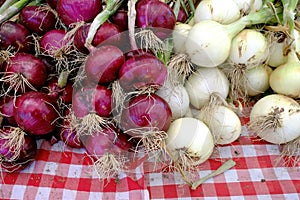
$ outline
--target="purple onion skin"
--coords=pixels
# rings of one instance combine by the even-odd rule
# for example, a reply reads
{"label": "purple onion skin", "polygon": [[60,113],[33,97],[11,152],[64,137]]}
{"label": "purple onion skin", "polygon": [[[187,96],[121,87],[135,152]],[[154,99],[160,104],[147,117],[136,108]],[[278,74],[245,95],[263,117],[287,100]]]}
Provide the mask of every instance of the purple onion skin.
{"label": "purple onion skin", "polygon": [[52,98],[58,100],[56,101],[60,100],[67,105],[68,104],[72,103],[72,98],[73,86],[71,82],[67,82],[66,86],[62,88],[61,89],[58,85],[58,79],[55,77],[50,79],[47,85],[47,87],[43,88],[46,93]]}
{"label": "purple onion skin", "polygon": [[156,0],[142,0],[137,3],[136,11],[137,11],[136,25],[140,28],[155,28],[153,31],[160,39],[164,39],[168,37],[172,32],[175,26],[176,22],[176,18],[172,9],[166,3]]}
{"label": "purple onion skin", "polygon": [[[97,31],[92,42],[92,45],[96,47],[100,45],[116,45],[120,43],[121,37],[121,31],[118,26],[114,24],[109,22],[104,22]],[[90,24],[85,24],[76,31],[74,38],[74,44],[77,49],[81,52],[86,54],[90,51],[84,46],[88,33],[90,26]]]}
{"label": "purple onion skin", "polygon": [[62,48],[66,43],[66,42],[63,38],[65,37],[66,33],[64,30],[56,29],[49,31],[43,35],[40,41],[40,46],[41,50],[45,52],[47,55],[54,56],[55,52],[56,51]]}
{"label": "purple onion skin", "polygon": [[97,48],[92,52],[91,52],[87,58],[86,62],[85,67],[86,74],[88,79],[97,83],[102,84],[108,83],[112,82],[117,79],[119,71],[125,61],[125,57],[120,49],[114,46],[110,45],[105,45],[98,48]]}
{"label": "purple onion skin", "polygon": [[3,116],[3,125],[17,126],[15,119],[14,118],[14,97],[10,96],[6,96],[0,99],[0,112]]}
{"label": "purple onion skin", "polygon": [[180,7],[177,18],[177,22],[185,23],[187,21],[188,17],[183,8],[181,7]]}
{"label": "purple onion skin", "polygon": [[122,88],[126,91],[132,91],[141,89],[147,87],[160,88],[164,83],[166,79],[167,74],[167,70],[164,64],[154,56],[148,53],[134,56],[127,60],[122,66],[119,72],[119,82]]}
{"label": "purple onion skin", "polygon": [[115,24],[119,27],[121,31],[125,31],[128,30],[128,11],[127,11],[123,9],[119,9],[121,10],[117,10],[114,15],[110,17],[111,22]]}
{"label": "purple onion skin", "polygon": [[[33,137],[26,135],[24,137],[24,143],[21,148],[20,154],[19,154],[17,159],[13,161],[19,162],[23,162],[28,160],[34,158],[37,152],[37,146],[36,141]],[[1,139],[0,142],[0,157],[6,161],[10,161],[10,160],[14,155],[15,157],[15,153],[8,148],[10,147],[5,147],[5,146],[8,141],[9,140]],[[8,127],[3,127],[2,130],[1,134],[5,134],[7,135],[11,134],[14,128],[15,127],[11,127],[7,126]]]}
{"label": "purple onion skin", "polygon": [[[23,75],[32,86],[36,89],[38,89],[42,87],[45,83],[48,76],[47,71],[47,69],[43,62],[38,58],[32,55],[33,54],[23,53],[17,53],[12,57],[10,58],[5,67],[5,72],[8,73],[4,75],[4,76],[8,75],[12,73],[19,73]],[[29,90],[29,86],[25,89]]]}
{"label": "purple onion skin", "polygon": [[40,92],[30,91],[32,92],[27,92],[16,98],[16,104],[14,110],[14,116],[17,123],[19,127],[20,127],[27,132],[33,135],[38,136],[42,136],[52,132],[56,129],[57,121],[58,117],[59,117],[55,100],[51,99],[47,94]]}
{"label": "purple onion skin", "polygon": [[56,9],[57,4],[58,0],[46,0],[47,4],[53,9]]}
{"label": "purple onion skin", "polygon": [[25,6],[21,11],[19,16],[20,22],[26,26],[30,31],[39,35],[41,35],[45,33],[50,30],[54,29],[56,24],[56,18],[53,12],[49,10],[41,9],[41,7],[39,6]]}
{"label": "purple onion skin", "polygon": [[[144,95],[139,95],[132,98],[128,103],[127,108],[124,109],[121,115],[121,126],[122,130],[127,130],[146,127],[146,128],[155,127],[160,130],[165,131],[169,128],[171,121],[172,113],[170,108],[166,101],[160,97],[155,94],[142,94]],[[136,136],[130,132],[127,134],[134,136]]]}
{"label": "purple onion skin", "polygon": [[76,22],[82,21],[87,22],[91,22],[102,10],[102,4],[100,0],[88,0],[90,1],[82,0],[58,0],[56,7],[57,12],[61,20],[65,25],[69,25]]}
{"label": "purple onion skin", "polygon": [[104,86],[98,85],[94,87],[85,87],[75,92],[73,96],[72,103],[72,108],[74,112],[75,116],[80,118],[84,117],[90,113],[96,113],[101,117],[105,117],[103,118],[109,117],[111,116],[112,108],[112,91],[106,87]]}
{"label": "purple onion skin", "polygon": [[32,44],[33,44],[32,38],[30,36],[30,31],[24,26],[22,24],[11,21],[6,21],[1,25],[0,30],[0,50],[6,50],[9,46],[13,47],[15,51],[22,52],[33,52],[34,49]]}
{"label": "purple onion skin", "polygon": [[[82,148],[83,146],[83,145],[80,139],[76,133],[76,131],[72,131],[70,128],[63,127],[60,131],[60,139],[68,146],[74,148]],[[68,126],[68,122],[64,122],[64,126]]]}
{"label": "purple onion skin", "polygon": [[4,162],[6,161],[1,162],[1,169],[6,172],[10,173],[14,173],[19,172],[23,170],[29,166],[33,161],[33,159],[29,159],[29,160],[22,162],[18,161],[12,162]]}

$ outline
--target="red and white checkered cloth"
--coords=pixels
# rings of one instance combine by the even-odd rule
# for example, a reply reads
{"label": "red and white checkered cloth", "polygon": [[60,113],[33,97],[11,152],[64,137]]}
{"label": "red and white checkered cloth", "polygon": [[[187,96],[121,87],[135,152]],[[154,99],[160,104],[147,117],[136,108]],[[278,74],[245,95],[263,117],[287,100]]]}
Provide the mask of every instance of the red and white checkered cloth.
{"label": "red and white checkered cloth", "polygon": [[[230,145],[219,147],[217,152],[206,162],[200,166],[195,178],[200,178],[205,176],[218,168],[223,162],[230,158],[236,162],[236,166],[222,174],[208,180],[204,183],[196,190],[191,190],[183,181],[178,173],[155,171],[148,170],[147,167],[154,164],[149,161],[135,170],[134,174],[129,176],[122,174],[117,182],[115,180],[100,182],[96,175],[92,173],[90,165],[92,161],[87,157],[84,149],[73,149],[66,147],[60,142],[52,146],[47,141],[39,141],[39,151],[36,160],[27,168],[21,172],[11,174],[3,173],[0,188],[0,199],[26,199],[30,200],[37,199],[82,199],[86,200],[91,199],[116,199],[120,200],[133,199],[179,199],[183,200],[192,199],[241,199],[289,199],[293,200],[300,199],[300,167],[288,168],[275,164],[279,154],[278,146],[274,145],[249,137],[245,127],[239,140]],[[242,119],[243,122],[248,119]]]}

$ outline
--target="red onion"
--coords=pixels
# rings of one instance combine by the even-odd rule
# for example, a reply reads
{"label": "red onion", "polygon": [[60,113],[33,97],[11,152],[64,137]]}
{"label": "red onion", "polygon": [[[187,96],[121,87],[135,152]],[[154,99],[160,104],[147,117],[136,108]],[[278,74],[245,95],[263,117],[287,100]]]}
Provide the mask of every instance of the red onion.
{"label": "red onion", "polygon": [[148,53],[146,54],[136,55],[128,59],[122,66],[119,72],[119,81],[121,86],[125,91],[129,91],[143,89],[147,87],[152,87],[157,89],[163,85],[167,75],[167,70],[164,64],[153,55]]}
{"label": "red onion", "polygon": [[111,115],[112,107],[112,91],[106,87],[104,86],[98,85],[93,88],[91,87],[86,87],[82,88],[76,92],[74,94],[72,103],[73,107],[72,108],[76,117],[82,118],[90,113],[97,113],[99,116],[104,117],[108,117]]}
{"label": "red onion", "polygon": [[128,30],[128,16],[127,13],[129,12],[123,9],[119,9],[121,10],[117,10],[114,15],[111,16],[110,20],[119,27],[121,31],[125,31]]}
{"label": "red onion", "polygon": [[0,50],[5,50],[10,46],[12,46],[16,51],[23,52],[29,52],[33,51],[32,44],[32,38],[30,37],[30,33],[28,29],[23,26],[22,24],[11,21],[6,21],[1,25],[0,30]]}
{"label": "red onion", "polygon": [[57,57],[59,55],[56,55],[60,49],[61,49],[65,46],[67,42],[64,38],[66,34],[66,31],[58,29],[48,31],[46,34],[45,33],[42,37],[40,41],[40,49],[48,55],[53,57]]}
{"label": "red onion", "polygon": [[0,131],[0,151],[1,163],[1,167],[10,172],[21,170],[31,162],[32,162],[37,152],[37,147],[36,140],[29,136],[24,133],[20,128],[14,127],[3,127]]}
{"label": "red onion", "polygon": [[97,83],[103,84],[112,82],[117,79],[118,74],[120,69],[122,65],[125,61],[125,58],[122,51],[118,48],[114,46],[109,45],[105,45],[98,48],[91,52],[86,61],[85,68],[87,78]]}
{"label": "red onion", "polygon": [[16,122],[14,118],[14,100],[15,98],[11,96],[6,96],[0,99],[0,110],[1,116],[2,114],[4,118],[2,123],[5,125],[9,125],[14,126],[16,125]]}
{"label": "red onion", "polygon": [[186,13],[182,7],[180,7],[177,17],[177,22],[180,22],[185,23],[187,21],[188,17]]}
{"label": "red onion", "polygon": [[[120,125],[123,131],[127,131],[131,129],[148,128],[156,128],[157,130],[166,131],[168,128],[171,122],[172,113],[170,108],[166,101],[157,95],[155,94],[145,94],[139,95],[134,97],[130,99],[127,106],[122,112]],[[129,131],[128,134],[133,136],[137,135],[133,132]]]}
{"label": "red onion", "polygon": [[[29,89],[38,89],[42,87],[46,81],[47,77],[47,69],[43,62],[38,58],[30,54],[26,53],[17,53],[9,59],[5,66],[5,73],[2,81],[9,84],[9,90],[13,90],[21,92],[24,92]],[[23,84],[27,87],[23,88],[21,84]]]}
{"label": "red onion", "polygon": [[26,26],[29,30],[39,35],[41,35],[52,29],[54,29],[56,24],[56,18],[53,12],[48,9],[48,11],[45,7],[37,6],[25,6],[21,11],[19,15],[20,22]]}
{"label": "red onion", "polygon": [[91,0],[87,1],[83,0],[58,0],[56,8],[58,14],[61,20],[64,24],[69,25],[76,22],[82,21],[89,22],[93,20],[102,10],[102,4],[100,0]]}
{"label": "red onion", "polygon": [[[110,44],[111,45],[115,45],[119,43],[121,39],[121,32],[119,28],[119,27],[112,23],[108,22],[104,22],[97,31],[93,39],[92,44],[95,47],[99,45],[106,45]],[[85,41],[87,37],[90,26],[90,24],[86,24],[82,26],[76,31],[76,32],[74,36],[74,44],[77,49],[81,52],[84,53],[88,53],[88,49],[83,45],[85,45]]]}
{"label": "red onion", "polygon": [[62,126],[60,130],[60,137],[63,142],[67,145],[73,148],[82,148],[83,146],[83,145],[76,131],[75,127],[72,126],[72,118],[69,117],[71,116],[67,116],[72,114],[68,113],[68,115],[65,115]]}
{"label": "red onion", "polygon": [[57,4],[58,0],[46,0],[47,3],[51,8],[56,9]]}
{"label": "red onion", "polygon": [[57,112],[56,104],[54,99],[51,99],[48,95],[44,93],[31,91],[23,94],[21,96],[17,97],[14,110],[14,116],[16,121],[19,126],[27,132],[36,136],[43,135],[47,134],[55,130],[57,124],[57,120],[59,116]]}
{"label": "red onion", "polygon": [[153,30],[154,32],[160,39],[164,39],[168,37],[171,33],[175,26],[176,22],[176,18],[174,14],[172,9],[165,3],[161,1],[155,0],[142,0],[137,2],[136,11],[137,16],[136,19],[136,23],[137,27],[142,28],[154,28]]}
{"label": "red onion", "polygon": [[51,78],[48,83],[46,88],[43,88],[51,98],[55,99],[60,100],[65,104],[69,104],[72,103],[72,98],[73,86],[71,82],[67,82],[67,83],[64,87],[60,88],[58,84],[58,80],[55,76],[54,78]]}

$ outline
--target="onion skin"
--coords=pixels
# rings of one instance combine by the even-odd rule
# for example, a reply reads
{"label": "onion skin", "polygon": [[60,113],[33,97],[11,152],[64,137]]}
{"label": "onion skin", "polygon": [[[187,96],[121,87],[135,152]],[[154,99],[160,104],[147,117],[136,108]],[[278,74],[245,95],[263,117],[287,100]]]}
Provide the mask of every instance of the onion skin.
{"label": "onion skin", "polygon": [[8,125],[15,126],[17,125],[15,120],[14,117],[14,97],[10,96],[6,96],[0,99],[0,110],[1,116],[2,114],[4,118],[2,123]]}
{"label": "onion skin", "polygon": [[102,84],[108,83],[112,82],[117,79],[119,71],[125,61],[125,58],[122,51],[118,48],[114,46],[110,45],[106,45],[98,48],[91,52],[87,58],[86,62],[85,67],[86,74],[88,79],[97,83]]}
{"label": "onion skin", "polygon": [[58,0],[46,0],[47,3],[51,8],[56,9],[57,4]]}
{"label": "onion skin", "polygon": [[[18,74],[19,73],[23,75],[32,86],[36,89],[38,89],[42,87],[45,83],[48,75],[46,66],[44,64],[40,59],[36,57],[31,54],[25,53],[17,53],[12,57],[11,57],[7,64],[6,63],[5,70],[6,74],[4,76],[12,74],[10,73],[14,73]],[[28,86],[27,89],[29,89]]]}
{"label": "onion skin", "polygon": [[58,29],[54,29],[47,32],[47,33],[43,35],[40,41],[40,49],[48,55],[53,56],[55,57],[56,52],[63,47],[66,43],[66,42],[64,39],[66,32],[63,30]]}
{"label": "onion skin", "polygon": [[[74,148],[82,148],[83,146],[83,145],[75,130],[73,132],[71,129],[63,127],[60,132],[60,139],[68,146]],[[68,123],[70,122],[64,122],[64,126],[68,126]]]}
{"label": "onion skin", "polygon": [[116,24],[120,29],[121,31],[125,31],[128,30],[128,11],[121,9],[119,10],[117,10],[114,15],[112,15],[110,19],[112,23]]}
{"label": "onion skin", "polygon": [[[249,124],[250,128],[254,131],[258,131],[257,135],[266,141],[275,144],[281,144],[289,142],[295,139],[300,136],[300,123],[299,125],[300,117],[300,106],[297,101],[289,97],[279,94],[272,94],[262,98],[256,102],[252,108],[250,115],[250,120]],[[266,124],[262,124],[257,128],[257,119],[261,123],[263,123],[262,120],[266,120],[266,117],[272,117],[269,121],[268,127],[267,129]],[[277,114],[276,119],[279,121],[275,125],[274,128],[270,122],[274,123],[275,120],[272,114]],[[255,126],[253,129],[253,125]],[[256,129],[261,128],[258,130]],[[264,128],[264,130],[261,129]]]}
{"label": "onion skin", "polygon": [[31,43],[32,45],[32,39],[28,36],[30,36],[30,33],[28,29],[24,26],[22,24],[11,21],[6,21],[1,25],[0,30],[0,50],[6,50],[9,46],[13,47],[15,51],[22,52],[31,52],[33,49]]}
{"label": "onion skin", "polygon": [[61,20],[65,25],[69,25],[76,22],[82,21],[89,22],[93,20],[102,10],[102,4],[100,0],[91,0],[87,1],[83,0],[58,0],[56,7],[57,12]]}
{"label": "onion skin", "polygon": [[72,102],[73,108],[72,106],[75,116],[81,118],[89,114],[90,113],[96,113],[101,117],[110,117],[112,110],[112,91],[106,87],[104,86],[98,85],[94,87],[96,88],[89,87],[85,87],[75,92]]}
{"label": "onion skin", "polygon": [[[22,146],[21,145],[20,153],[17,158],[17,159],[12,161],[11,159],[14,155],[15,157],[15,153],[10,150],[8,146],[8,148],[4,148],[3,145],[8,142],[8,140],[2,139],[0,139],[0,154],[1,158],[8,162],[25,162],[30,159],[33,159],[37,153],[37,145],[36,141],[33,137],[26,135],[24,135],[24,142]],[[7,135],[11,134],[15,127],[11,127],[7,126],[8,127],[3,127],[1,131],[1,134],[7,134]]]}
{"label": "onion skin", "polygon": [[168,37],[172,32],[175,26],[176,22],[176,18],[174,14],[172,9],[165,3],[157,0],[142,0],[137,2],[136,9],[136,24],[138,28],[156,28],[154,32],[160,39],[164,39]]}
{"label": "onion skin", "polygon": [[[139,95],[132,98],[128,103],[128,104],[121,114],[121,124],[120,126],[123,131],[127,130],[139,128],[156,128],[159,130],[166,131],[171,123],[172,113],[170,108],[167,102],[156,94],[142,94],[144,95]],[[129,135],[134,136],[131,132],[128,132]]]}
{"label": "onion skin", "polygon": [[52,78],[48,83],[46,88],[44,89],[47,94],[52,98],[59,100],[60,99],[63,103],[68,104],[72,103],[72,100],[73,86],[71,82],[67,82],[66,86],[65,86],[62,88],[59,87],[58,83],[58,79],[56,78]]}
{"label": "onion skin", "polygon": [[149,54],[138,55],[134,56],[126,61],[122,66],[119,72],[119,82],[122,88],[126,91],[132,91],[141,89],[147,87],[153,87],[157,89],[161,87],[164,83],[166,79],[167,74],[167,70],[164,64],[154,56]]}
{"label": "onion skin", "polygon": [[55,28],[56,20],[56,18],[53,12],[49,10],[43,9],[39,6],[25,6],[21,11],[19,16],[20,22],[26,26],[29,30],[36,34],[41,35],[45,33],[50,30]]}
{"label": "onion skin", "polygon": [[44,93],[31,91],[23,94],[21,96],[17,97],[15,106],[14,111],[14,116],[17,123],[22,129],[31,134],[37,136],[41,136],[50,133],[56,129],[57,122],[58,116],[55,100],[51,99],[48,95]]}
{"label": "onion skin", "polygon": [[[104,22],[97,31],[93,39],[92,44],[93,46],[108,45],[117,45],[121,40],[121,31],[118,26],[112,23],[108,22]],[[87,37],[90,26],[90,24],[86,24],[82,26],[76,31],[76,32],[74,36],[74,44],[77,49],[81,52],[86,54],[90,51],[85,47],[85,41]]]}

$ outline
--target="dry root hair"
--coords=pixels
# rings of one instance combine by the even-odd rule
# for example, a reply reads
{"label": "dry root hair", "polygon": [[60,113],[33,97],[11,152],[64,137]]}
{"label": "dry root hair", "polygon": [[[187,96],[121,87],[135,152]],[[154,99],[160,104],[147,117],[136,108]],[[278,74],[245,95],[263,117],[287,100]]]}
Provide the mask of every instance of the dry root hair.
{"label": "dry root hair", "polygon": [[299,166],[300,162],[300,137],[297,138],[283,145],[283,147],[280,156],[279,161],[285,160],[284,161],[284,165],[287,166],[291,166],[295,167]]}
{"label": "dry root hair", "polygon": [[277,128],[281,127],[281,114],[283,111],[283,109],[278,107],[275,107],[268,115],[264,116],[258,116],[251,120],[248,125],[249,130],[253,132],[256,136],[258,136],[263,139],[265,135],[271,134],[276,131]]}
{"label": "dry root hair", "polygon": [[7,160],[4,161],[11,162],[16,161],[19,157],[23,146],[25,141],[25,133],[21,128],[9,127],[7,128],[13,129],[11,133],[7,134],[6,132],[1,129],[0,132],[0,139],[8,141],[3,145],[3,148],[9,148],[9,152],[13,152],[13,156]]}
{"label": "dry root hair", "polygon": [[117,177],[120,172],[121,171],[125,169],[126,169],[125,165],[128,160],[126,157],[120,154],[117,155],[112,153],[106,152],[108,153],[106,153],[100,157],[97,157],[96,161],[93,162],[93,166],[94,170],[97,174],[100,180],[101,179],[108,178],[108,179],[112,178]]}
{"label": "dry root hair", "polygon": [[160,52],[164,49],[164,45],[163,41],[154,34],[153,31],[145,29],[141,30],[139,32],[135,34],[137,40],[140,40],[140,47],[147,50],[149,49],[156,53],[159,52]]}

